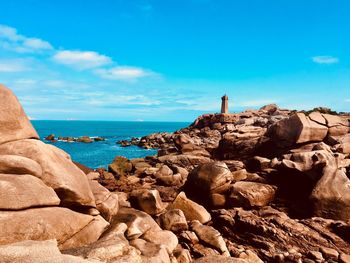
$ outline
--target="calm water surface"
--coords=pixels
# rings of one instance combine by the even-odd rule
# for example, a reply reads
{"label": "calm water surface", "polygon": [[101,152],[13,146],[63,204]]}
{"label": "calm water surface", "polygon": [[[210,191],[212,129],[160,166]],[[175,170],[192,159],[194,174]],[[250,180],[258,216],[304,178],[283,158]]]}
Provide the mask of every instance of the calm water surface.
{"label": "calm water surface", "polygon": [[64,137],[96,136],[104,137],[107,141],[88,143],[73,142],[69,143],[65,142],[55,142],[53,143],[45,141],[47,143],[51,143],[69,153],[73,160],[93,168],[102,167],[106,167],[116,156],[121,155],[129,158],[134,158],[143,157],[156,154],[157,150],[147,150],[134,146],[126,147],[122,147],[115,142],[119,140],[131,139],[131,137],[140,137],[157,132],[172,132],[189,125],[189,123],[173,122],[124,122],[102,121],[45,121],[33,120],[32,122],[42,140],[49,134],[53,134]]}

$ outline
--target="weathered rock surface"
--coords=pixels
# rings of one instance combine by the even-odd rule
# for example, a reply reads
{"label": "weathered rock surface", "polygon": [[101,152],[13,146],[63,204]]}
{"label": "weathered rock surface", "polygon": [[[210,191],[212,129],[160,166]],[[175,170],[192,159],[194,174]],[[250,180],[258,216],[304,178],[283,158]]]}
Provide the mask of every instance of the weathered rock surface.
{"label": "weathered rock surface", "polygon": [[131,192],[130,197],[131,202],[134,203],[134,206],[151,215],[156,215],[161,213],[165,208],[165,204],[163,203],[157,190],[139,189],[140,190],[135,190]]}
{"label": "weathered rock surface", "polygon": [[296,113],[289,118],[282,120],[274,125],[270,128],[270,133],[273,139],[281,143],[286,143],[287,145],[291,145],[295,143],[302,143],[309,142],[322,141],[326,137],[328,130],[327,126],[320,124],[306,116],[302,113]]}
{"label": "weathered rock surface", "polygon": [[0,244],[8,244],[25,240],[38,240],[57,239],[60,248],[69,248],[82,246],[93,242],[97,240],[107,227],[108,223],[95,217],[74,212],[66,208],[56,207],[46,207],[42,208],[36,208],[17,211],[0,211],[0,223],[1,227],[0,238]]}
{"label": "weathered rock surface", "polygon": [[95,207],[95,202],[87,179],[84,173],[72,163],[68,155],[61,150],[53,146],[44,144],[43,142],[36,140],[26,139],[24,140],[14,141],[6,143],[0,145],[0,155],[2,154],[9,155],[7,154],[17,155],[31,159],[37,162],[42,167],[43,172],[40,178],[45,184],[53,188],[60,198],[63,205],[70,205]]}
{"label": "weathered rock surface", "polygon": [[110,192],[96,181],[95,180],[91,180],[89,181],[90,187],[94,196],[97,210],[101,213],[102,217],[109,222],[111,221],[113,217],[117,214],[119,206],[118,195]]}
{"label": "weathered rock surface", "polygon": [[30,174],[36,177],[41,178],[43,172],[41,166],[35,161],[28,158],[16,155],[0,155],[0,173],[13,174]]}
{"label": "weathered rock surface", "polygon": [[[280,109],[275,105],[268,105],[258,110],[249,110],[235,114],[208,114],[201,116],[191,125],[173,133],[157,133],[123,142],[124,146],[135,145],[146,148],[159,148],[158,155],[129,160],[124,157],[116,157],[108,170],[100,168],[95,171],[79,164],[74,164],[67,153],[53,146],[40,142],[17,100],[9,90],[0,87],[0,96],[10,99],[0,105],[3,114],[0,120],[0,167],[0,255],[5,255],[7,260],[25,262],[47,262],[45,258],[37,257],[40,253],[51,262],[191,262],[192,258],[198,262],[349,262],[350,240],[350,180],[350,114],[338,114],[322,107],[310,112],[299,112]],[[100,140],[83,136],[79,140],[87,143]],[[29,239],[40,241],[16,245],[13,243]],[[55,136],[49,136],[48,140],[55,142]],[[57,245],[65,254],[58,253]],[[50,241],[46,239],[56,239],[57,243]]]}
{"label": "weathered rock surface", "polygon": [[153,231],[160,231],[161,229],[151,216],[144,212],[131,208],[120,208],[118,214],[115,218],[115,222],[124,223],[128,226],[128,228],[126,232],[126,237],[130,240],[138,238],[144,234],[148,231],[152,230]]}
{"label": "weathered rock surface", "polygon": [[0,84],[0,110],[1,114],[0,119],[0,144],[7,142],[23,139],[40,139],[37,133],[31,124],[28,118],[18,100],[11,90]]}
{"label": "weathered rock surface", "polygon": [[208,211],[202,206],[198,204],[187,198],[184,192],[181,192],[176,198],[169,208],[174,209],[178,209],[182,210],[185,216],[188,221],[195,220],[197,220],[202,223],[206,223],[210,221],[211,217]]}
{"label": "weathered rock surface", "polygon": [[31,175],[24,174],[20,175],[8,174],[0,174],[0,210],[19,210],[28,208],[32,207],[49,206],[56,206],[60,204],[60,200],[56,194],[53,189],[47,186],[39,179]]}
{"label": "weathered rock surface", "polygon": [[233,185],[231,189],[231,193],[229,197],[229,201],[230,205],[238,207],[249,207],[260,206],[260,207],[268,205],[274,198],[275,194],[275,187],[266,184],[251,182],[247,182],[243,181],[241,182],[237,182]]}
{"label": "weathered rock surface", "polygon": [[186,230],[188,229],[188,225],[184,213],[179,209],[172,209],[167,211],[160,216],[161,221],[161,225],[164,229],[169,230],[176,233],[180,231]]}
{"label": "weathered rock surface", "polygon": [[2,263],[63,263],[67,262],[72,263],[97,263],[101,261],[95,261],[85,260],[79,257],[69,255],[61,254],[57,246],[56,240],[34,241],[29,240],[6,245],[0,245],[0,258]]}

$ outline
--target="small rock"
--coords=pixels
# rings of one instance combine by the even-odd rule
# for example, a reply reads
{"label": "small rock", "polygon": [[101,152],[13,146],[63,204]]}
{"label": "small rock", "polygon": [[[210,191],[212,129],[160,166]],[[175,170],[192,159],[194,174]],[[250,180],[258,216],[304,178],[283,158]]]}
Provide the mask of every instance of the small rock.
{"label": "small rock", "polygon": [[231,255],[229,253],[225,242],[219,231],[218,231],[214,228],[210,226],[202,225],[198,220],[194,220],[191,222],[191,226],[194,232],[196,233],[200,240],[201,240],[207,244],[212,246],[218,250],[222,255],[230,257],[229,256]]}
{"label": "small rock", "polygon": [[229,197],[229,203],[233,206],[251,207],[258,206],[266,206],[274,199],[276,188],[272,186],[266,184],[251,182],[240,181],[242,182],[236,182],[232,187],[231,193]]}
{"label": "small rock", "polygon": [[138,189],[131,192],[130,197],[131,204],[135,207],[140,209],[145,212],[151,215],[156,215],[161,213],[165,208],[165,203],[164,205],[157,190],[142,189]]}
{"label": "small rock", "polygon": [[322,253],[317,251],[309,251],[308,253],[308,257],[311,259],[315,260],[319,260],[322,261],[323,259]]}
{"label": "small rock", "polygon": [[166,230],[154,231],[150,230],[145,233],[141,238],[147,241],[155,244],[164,245],[166,248],[168,253],[171,254],[174,250],[178,244],[178,240],[176,235],[170,231]]}
{"label": "small rock", "polygon": [[202,206],[194,202],[187,198],[184,192],[180,192],[174,201],[170,206],[169,208],[182,210],[185,216],[188,221],[195,220],[197,220],[202,223],[206,223],[210,221],[211,217],[207,210]]}
{"label": "small rock", "polygon": [[188,229],[186,218],[182,210],[178,209],[172,209],[168,211],[167,211],[160,216],[162,228],[168,230],[175,232],[183,231]]}
{"label": "small rock", "polygon": [[319,250],[322,254],[325,259],[338,259],[339,255],[339,252],[334,249],[325,247],[320,247],[320,250]]}

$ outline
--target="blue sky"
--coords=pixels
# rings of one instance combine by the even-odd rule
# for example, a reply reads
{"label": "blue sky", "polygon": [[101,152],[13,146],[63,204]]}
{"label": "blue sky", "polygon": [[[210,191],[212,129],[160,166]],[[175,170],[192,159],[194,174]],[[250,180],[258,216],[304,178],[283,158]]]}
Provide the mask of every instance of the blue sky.
{"label": "blue sky", "polygon": [[350,111],[350,2],[345,0],[303,0],[214,0],[80,0],[70,1],[13,0],[0,2],[0,82],[14,90],[31,118],[36,119],[191,121],[200,114],[220,111],[220,97],[225,93],[229,95],[231,112],[249,108],[257,108],[269,103],[276,103],[282,107],[297,109],[308,109],[318,106],[326,106],[339,111]]}

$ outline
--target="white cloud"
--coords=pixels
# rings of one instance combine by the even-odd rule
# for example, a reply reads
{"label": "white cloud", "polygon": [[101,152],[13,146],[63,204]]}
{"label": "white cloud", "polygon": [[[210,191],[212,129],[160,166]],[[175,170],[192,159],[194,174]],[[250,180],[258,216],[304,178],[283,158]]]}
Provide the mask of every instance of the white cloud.
{"label": "white cloud", "polygon": [[58,63],[80,69],[88,69],[95,68],[106,65],[112,62],[111,58],[93,51],[78,51],[68,50],[64,50],[62,51],[58,51],[53,57],[54,60]]}
{"label": "white cloud", "polygon": [[0,37],[12,41],[18,41],[23,39],[23,36],[17,34],[17,30],[14,28],[3,25],[0,25]]}
{"label": "white cloud", "polygon": [[34,50],[47,49],[49,49],[48,50],[53,48],[50,43],[47,42],[37,38],[26,38],[23,43],[25,47],[27,47]]}
{"label": "white cloud", "polygon": [[319,64],[334,64],[339,62],[339,59],[337,57],[329,56],[314,56],[313,58],[312,56],[312,61]]}
{"label": "white cloud", "polygon": [[153,72],[137,67],[122,66],[118,66],[110,69],[100,69],[96,70],[96,73],[103,78],[115,80],[133,80],[144,77],[149,76],[154,74]]}
{"label": "white cloud", "polygon": [[23,60],[17,59],[13,59],[15,60],[0,60],[0,73],[11,73],[27,71],[28,69]]}
{"label": "white cloud", "polygon": [[5,25],[0,25],[0,46],[6,49],[14,51],[20,53],[30,53],[53,49],[52,45],[48,42],[38,38],[29,37],[19,34],[16,29]]}

